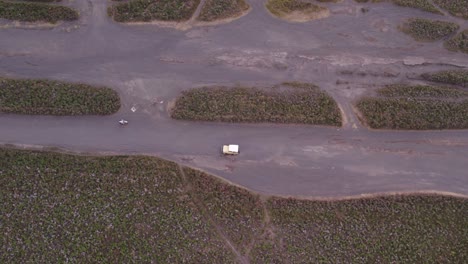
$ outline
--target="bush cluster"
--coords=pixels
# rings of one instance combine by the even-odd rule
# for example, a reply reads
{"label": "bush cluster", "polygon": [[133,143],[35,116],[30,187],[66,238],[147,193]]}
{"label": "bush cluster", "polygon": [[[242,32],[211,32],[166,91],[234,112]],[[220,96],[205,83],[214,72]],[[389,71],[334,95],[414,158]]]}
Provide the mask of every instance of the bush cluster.
{"label": "bush cluster", "polygon": [[[279,258],[286,263],[432,263],[457,263],[464,262],[468,255],[464,247],[468,241],[465,235],[468,230],[466,215],[468,208],[468,203],[465,199],[439,196],[423,195],[397,196],[392,196],[340,201],[312,201],[278,198],[271,199],[268,203],[272,223],[275,227],[276,236],[280,242],[265,246],[261,252],[270,252],[270,258]],[[252,263],[265,263],[260,261]]]}
{"label": "bush cluster", "polygon": [[468,0],[434,0],[435,3],[446,10],[451,14],[455,16],[465,18],[463,19],[468,19]]}
{"label": "bush cluster", "polygon": [[459,29],[459,25],[453,22],[437,21],[427,19],[417,18],[413,18],[408,20],[400,27],[403,32],[411,36],[416,40],[421,41],[434,41],[439,40],[450,35],[454,33]]}
{"label": "bush cluster", "polygon": [[40,3],[33,3],[11,2],[0,1],[0,18],[28,22],[34,22],[43,21],[51,23],[56,23],[59,21],[69,21],[76,20],[80,17],[77,11],[68,7],[48,4]]}
{"label": "bush cluster", "polygon": [[118,3],[108,8],[109,15],[112,16],[115,21],[120,22],[147,22],[156,20],[167,21],[182,21],[190,19],[200,2],[200,0],[131,0],[127,2]]}
{"label": "bush cluster", "polygon": [[425,86],[411,86],[397,85],[395,86],[390,86],[378,91],[379,97],[366,97],[362,99],[357,103],[357,107],[364,117],[366,122],[371,128],[380,129],[412,129],[416,130],[433,129],[464,129],[468,128],[468,91],[452,88]]}
{"label": "bush cluster", "polygon": [[442,15],[443,13],[435,6],[429,1],[431,0],[353,0],[359,3],[365,3],[369,2],[374,3],[378,3],[383,2],[390,1],[399,6],[414,8],[433,13]]}
{"label": "bush cluster", "polygon": [[398,97],[427,98],[444,99],[468,97],[468,91],[464,90],[447,87],[440,87],[420,85],[389,85],[377,91],[378,95],[386,97]]}
{"label": "bush cluster", "polygon": [[194,194],[203,204],[207,212],[221,229],[222,228],[224,232],[241,252],[245,253],[250,243],[263,232],[263,221],[264,217],[261,202],[259,196],[252,193],[247,190],[231,185],[229,185],[209,175],[194,169],[184,168],[185,173],[192,185]]}
{"label": "bush cluster", "polygon": [[201,213],[184,190],[184,185],[178,172],[177,164],[155,158],[134,156],[106,157],[87,157],[48,153],[0,149],[0,183],[2,190],[0,197],[0,230],[2,237],[0,263],[63,263],[67,262],[82,263],[234,263],[234,258],[224,243],[215,233],[212,226],[205,221]]}
{"label": "bush cluster", "polygon": [[298,11],[304,13],[312,13],[321,11],[326,8],[316,5],[309,2],[298,0],[268,0],[265,6],[271,13],[279,17],[282,17],[294,11]]}
{"label": "bush cluster", "polygon": [[425,73],[421,75],[422,78],[429,81],[447,84],[458,85],[464,87],[468,87],[468,70],[449,70],[445,71],[441,71],[432,73]]}
{"label": "bush cluster", "polygon": [[454,51],[458,51],[466,53],[468,53],[468,29],[466,29],[455,36],[449,40],[445,42],[444,46],[449,50]]}
{"label": "bush cluster", "polygon": [[181,168],[175,163],[152,157],[128,156],[90,157],[0,148],[0,185],[2,189],[0,197],[0,232],[2,236],[0,263],[58,262],[85,263],[95,262],[108,263],[236,263],[236,259],[217,229],[252,263],[319,263],[323,262],[346,263],[350,260],[367,263],[390,263],[397,262],[420,263],[461,263],[468,257],[466,249],[468,226],[468,203],[467,199],[427,195],[391,196],[341,201],[309,201],[272,197],[261,203],[258,195],[221,181],[201,172],[186,168]]}
{"label": "bush cluster", "polygon": [[394,4],[405,7],[409,7],[418,9],[429,12],[438,14],[442,14],[442,12],[428,0],[392,0]]}
{"label": "bush cluster", "polygon": [[176,101],[175,108],[171,111],[171,116],[176,119],[203,121],[240,122],[263,122],[313,124],[339,126],[341,125],[341,115],[338,107],[335,101],[329,95],[322,91],[317,87],[309,84],[293,83],[284,83],[282,86],[284,90],[279,87],[273,87],[266,89],[262,89],[250,87],[222,87],[218,86],[210,87],[206,87],[185,91]]}
{"label": "bush cluster", "polygon": [[26,79],[22,80],[16,79],[4,79],[0,78],[0,112],[9,113],[43,115],[106,115],[114,113],[118,111],[120,107],[120,99],[118,95],[114,90],[104,87],[94,87],[84,84],[76,84],[47,80],[40,80]]}
{"label": "bush cluster", "polygon": [[249,9],[249,5],[243,0],[206,0],[206,1],[199,15],[198,19],[202,21],[213,21],[213,20],[226,18],[239,16],[245,11]]}

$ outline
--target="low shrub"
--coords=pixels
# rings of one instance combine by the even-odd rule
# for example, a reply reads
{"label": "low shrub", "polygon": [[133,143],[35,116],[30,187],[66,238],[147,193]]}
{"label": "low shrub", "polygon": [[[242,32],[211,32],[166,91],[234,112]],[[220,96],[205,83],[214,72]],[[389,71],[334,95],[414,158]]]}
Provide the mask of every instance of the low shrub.
{"label": "low shrub", "polygon": [[464,129],[468,128],[468,91],[452,88],[424,86],[411,86],[397,85],[395,86],[389,86],[378,91],[378,97],[366,97],[361,99],[357,104],[357,108],[362,114],[366,122],[371,128],[380,129],[413,129],[417,130],[432,129]]}
{"label": "low shrub", "polygon": [[102,87],[94,87],[83,84],[76,84],[47,80],[40,80],[26,79],[22,80],[16,79],[4,79],[0,78],[0,112],[9,113],[25,114],[44,115],[105,115],[114,113],[118,111],[120,107],[120,99],[117,93],[110,88]]}
{"label": "low shrub", "polygon": [[108,8],[108,14],[113,17],[114,20],[118,22],[147,22],[156,20],[167,21],[182,21],[190,19],[201,1],[199,0],[132,0],[116,4]]}
{"label": "low shrub", "polygon": [[263,232],[263,206],[259,196],[248,191],[213,178],[212,176],[193,169],[185,168],[184,171],[193,188],[194,196],[202,202],[208,213],[217,224],[231,240],[234,244],[242,253],[246,252],[250,243]]}
{"label": "low shrub", "polygon": [[459,29],[459,25],[451,22],[440,21],[436,21],[427,19],[417,18],[413,18],[408,20],[400,27],[403,32],[411,36],[416,40],[421,41],[436,41],[448,36],[454,33]]}
{"label": "low shrub", "polygon": [[448,11],[452,15],[466,19],[468,19],[468,0],[434,0],[435,3],[439,6]]}
{"label": "low shrub", "polygon": [[0,1],[0,18],[28,22],[34,22],[43,21],[51,23],[56,23],[59,21],[71,21],[76,20],[80,17],[77,11],[68,7],[41,3],[33,3],[11,2]]}
{"label": "low shrub", "polygon": [[262,261],[265,259],[280,259],[279,263],[438,263],[463,263],[468,257],[468,253],[465,249],[468,242],[466,235],[468,231],[468,222],[467,218],[468,204],[467,199],[427,195],[396,195],[371,198],[340,201],[313,201],[277,198],[273,198],[268,201],[268,207],[276,237],[272,243],[263,245],[262,250],[253,252],[253,259],[261,259],[252,263],[274,263]]}
{"label": "low shrub", "polygon": [[377,91],[378,95],[386,97],[402,97],[425,98],[444,99],[468,97],[468,91],[460,89],[456,89],[448,87],[442,87],[419,85],[389,85]]}
{"label": "low shrub", "polygon": [[327,8],[316,5],[312,4],[312,3],[299,0],[268,0],[265,6],[271,13],[279,17],[282,17],[295,11],[306,14],[315,13],[325,10]]}
{"label": "low shrub", "polygon": [[184,190],[184,185],[178,172],[178,164],[150,157],[133,156],[93,157],[76,156],[42,152],[34,152],[0,149],[0,184],[2,188],[0,198],[0,230],[2,237],[0,263],[63,263],[67,262],[82,263],[188,263],[235,263],[235,258],[211,225],[204,221],[202,215]]}
{"label": "low shrub", "polygon": [[315,86],[310,84],[296,83],[285,83],[281,85],[264,89],[249,87],[224,87],[220,86],[206,87],[185,91],[176,101],[175,106],[171,113],[172,118],[179,119],[199,121],[244,122],[300,123],[303,124],[313,124],[339,126],[341,125],[341,115],[338,107],[333,98]]}
{"label": "low shrub", "polygon": [[414,8],[433,13],[438,14],[442,14],[442,12],[428,0],[392,0],[394,4],[405,7],[409,7]]}
{"label": "low shrub", "polygon": [[362,3],[378,3],[385,2],[389,1],[399,6],[406,7],[415,8],[420,10],[429,12],[442,15],[443,13],[435,6],[429,1],[431,0],[354,0],[355,2]]}
{"label": "low shrub", "polygon": [[468,29],[466,29],[444,43],[444,46],[449,50],[454,51],[458,51],[466,53],[468,53]]}
{"label": "low shrub", "polygon": [[312,201],[272,197],[261,203],[258,195],[216,179],[211,176],[155,157],[125,156],[91,157],[0,148],[0,232],[2,237],[0,263],[61,263],[65,262],[86,263],[239,263],[223,236],[227,237],[240,254],[252,263],[319,263],[323,262],[346,263],[350,260],[366,263],[392,263],[396,262],[419,263],[462,263],[468,256],[466,249],[468,226],[468,199],[430,195],[397,195],[341,201]]}
{"label": "low shrub", "polygon": [[210,21],[227,18],[239,16],[245,11],[249,9],[249,5],[243,0],[207,0],[202,8],[198,19],[202,21]]}
{"label": "low shrub", "polygon": [[422,78],[429,81],[447,84],[457,85],[465,87],[468,87],[468,70],[449,70],[445,71],[441,71],[432,73],[425,73],[421,75]]}

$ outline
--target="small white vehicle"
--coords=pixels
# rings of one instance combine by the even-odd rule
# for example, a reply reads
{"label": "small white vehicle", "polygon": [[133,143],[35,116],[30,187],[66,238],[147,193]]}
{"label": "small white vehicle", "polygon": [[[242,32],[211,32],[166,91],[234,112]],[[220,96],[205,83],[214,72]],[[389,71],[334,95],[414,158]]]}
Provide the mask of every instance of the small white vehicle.
{"label": "small white vehicle", "polygon": [[222,151],[224,155],[235,155],[239,154],[239,145],[235,145],[231,144],[229,145],[223,145],[223,147]]}
{"label": "small white vehicle", "polygon": [[120,125],[124,125],[128,124],[128,121],[123,119],[122,118],[119,122]]}

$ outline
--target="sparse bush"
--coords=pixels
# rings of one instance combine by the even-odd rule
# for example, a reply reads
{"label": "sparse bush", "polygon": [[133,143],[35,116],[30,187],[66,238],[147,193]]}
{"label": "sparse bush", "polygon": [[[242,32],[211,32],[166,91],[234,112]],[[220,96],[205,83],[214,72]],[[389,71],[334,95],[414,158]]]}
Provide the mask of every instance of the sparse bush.
{"label": "sparse bush", "polygon": [[243,0],[207,0],[204,5],[198,18],[199,20],[204,21],[211,21],[219,19],[229,18],[232,17],[236,17],[240,15],[245,11],[249,9],[249,5]]}
{"label": "sparse bush", "polygon": [[[268,208],[277,238],[281,240],[280,246],[264,245],[262,252],[266,252],[267,256],[260,255],[271,259],[280,256],[281,262],[288,263],[442,263],[461,263],[468,258],[468,252],[464,249],[468,242],[465,234],[468,232],[468,222],[467,218],[468,204],[467,199],[427,195],[396,195],[372,198],[338,201],[313,201],[277,198],[273,198],[268,201]],[[255,263],[273,263],[260,261]]]}
{"label": "sparse bush", "polygon": [[362,114],[369,127],[377,129],[413,129],[417,130],[432,129],[464,129],[468,128],[468,91],[452,88],[425,86],[412,86],[396,85],[387,87],[378,91],[379,97],[366,97],[362,99],[357,103],[357,107]]}
{"label": "sparse bush", "polygon": [[185,168],[184,170],[188,180],[192,183],[194,195],[201,201],[209,214],[212,218],[224,231],[224,232],[241,252],[245,253],[250,243],[263,232],[263,206],[258,195],[253,194],[247,190],[231,185],[216,179],[211,176],[199,171],[193,169]]}
{"label": "sparse bush", "polygon": [[80,17],[77,11],[68,7],[41,3],[33,3],[11,2],[0,1],[0,18],[28,22],[35,22],[42,21],[52,23],[56,23],[59,21],[69,21],[76,20]]}
{"label": "sparse bush", "polygon": [[336,103],[330,96],[315,86],[310,84],[296,83],[285,83],[282,85],[264,89],[249,87],[206,87],[185,91],[176,101],[175,107],[172,111],[171,116],[176,119],[203,121],[240,122],[258,122],[291,123],[328,125],[341,126],[341,115]]}
{"label": "sparse bush", "polygon": [[110,88],[102,87],[94,87],[83,84],[76,84],[47,80],[40,80],[26,79],[22,80],[14,79],[4,79],[0,78],[0,112],[9,113],[43,115],[105,115],[114,113],[118,111],[120,107],[120,99],[117,93]]}
{"label": "sparse bush", "polygon": [[448,36],[456,32],[460,28],[457,24],[450,22],[441,21],[437,21],[419,18],[413,18],[408,20],[401,26],[401,30],[405,33],[411,36],[416,40],[421,41],[436,41]]}
{"label": "sparse bush", "polygon": [[200,2],[200,0],[131,0],[128,2],[122,2],[109,7],[108,14],[113,17],[114,20],[118,22],[147,22],[155,20],[168,21],[182,21],[190,19]]}
{"label": "sparse bush", "polygon": [[468,0],[434,0],[435,3],[446,10],[448,10],[450,14],[455,15],[453,16],[461,17],[465,19],[468,19]]}
{"label": "sparse bush", "polygon": [[464,87],[468,87],[468,70],[450,70],[446,71],[442,71],[433,73],[425,73],[421,75],[422,78],[429,81],[448,84],[463,86]]}
{"label": "sparse bush", "polygon": [[458,51],[466,53],[468,53],[468,29],[466,29],[455,36],[449,40],[445,42],[444,46],[449,50],[454,51]]}
{"label": "sparse bush", "polygon": [[405,7],[409,7],[414,8],[433,13],[438,14],[442,14],[439,9],[432,4],[429,0],[392,0],[394,4]]}
{"label": "sparse bush", "polygon": [[328,9],[311,3],[299,0],[268,0],[266,4],[266,8],[273,14],[281,18],[293,12],[299,12],[305,14],[310,14],[320,12]]}
{"label": "sparse bush", "polygon": [[188,263],[235,263],[233,255],[213,230],[213,226],[204,221],[203,217],[184,190],[184,185],[178,172],[177,164],[155,158],[136,156],[92,157],[76,156],[42,152],[34,152],[0,149],[0,184],[1,188],[0,203],[0,232],[2,236],[0,263],[63,263],[67,262],[84,263]]}
{"label": "sparse bush", "polygon": [[455,99],[464,97],[468,97],[468,91],[464,90],[447,87],[441,87],[418,85],[412,85],[414,86],[406,85],[390,85],[378,90],[378,95],[386,97],[402,97],[425,98],[429,98],[444,99],[442,98],[448,99],[452,98]]}
{"label": "sparse bush", "polygon": [[390,1],[399,6],[406,7],[414,8],[433,13],[442,15],[443,13],[435,6],[429,1],[431,0],[354,0],[355,2],[362,3],[378,3]]}
{"label": "sparse bush", "polygon": [[152,157],[125,156],[91,157],[0,148],[0,232],[2,236],[0,263],[60,263],[65,262],[90,263],[96,262],[109,263],[236,263],[236,259],[217,229],[252,263],[318,263],[322,262],[345,263],[351,260],[368,263],[391,263],[396,262],[421,263],[461,263],[468,258],[466,249],[468,226],[467,218],[468,203],[467,199],[430,195],[399,195],[340,201],[311,201],[271,197],[264,203],[259,201],[258,195],[224,182],[202,172],[180,167],[175,163]]}

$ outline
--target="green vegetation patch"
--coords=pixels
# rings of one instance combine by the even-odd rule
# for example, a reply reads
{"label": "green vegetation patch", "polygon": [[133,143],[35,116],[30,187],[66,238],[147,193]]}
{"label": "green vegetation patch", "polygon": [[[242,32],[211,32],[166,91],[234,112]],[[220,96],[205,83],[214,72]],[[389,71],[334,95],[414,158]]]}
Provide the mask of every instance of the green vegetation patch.
{"label": "green vegetation patch", "polygon": [[259,196],[241,188],[230,185],[201,172],[179,166],[175,163],[152,157],[130,156],[88,157],[53,153],[0,148],[0,203],[1,263],[54,262],[101,263],[236,263],[236,257],[224,238],[228,239],[241,255],[253,263],[319,263],[323,262],[346,263],[351,259],[367,263],[434,263],[462,263],[468,256],[465,249],[468,242],[468,203],[466,199],[429,195],[393,196],[341,201],[308,201],[272,197],[261,203]]}
{"label": "green vegetation patch", "polygon": [[265,6],[272,14],[278,17],[283,18],[287,18],[294,12],[298,14],[298,16],[307,16],[311,19],[313,19],[315,15],[321,12],[327,11],[328,9],[324,7],[313,4],[312,3],[299,0],[268,0]]}
{"label": "green vegetation patch", "polygon": [[409,7],[418,9],[429,12],[438,14],[442,14],[442,12],[428,0],[392,0],[394,4],[405,7]]}
{"label": "green vegetation patch", "polygon": [[374,3],[378,3],[385,2],[389,1],[399,6],[406,7],[408,7],[418,9],[424,11],[442,15],[443,14],[436,6],[432,4],[430,0],[354,0],[355,2],[362,3],[368,3],[366,2]]}
{"label": "green vegetation patch", "polygon": [[466,29],[455,36],[449,40],[445,42],[444,46],[449,50],[454,51],[458,51],[466,53],[468,53],[468,29]]}
{"label": "green vegetation patch", "polygon": [[172,118],[199,121],[248,122],[296,123],[341,126],[341,116],[339,108],[333,98],[312,84],[296,83],[284,83],[281,85],[263,89],[251,87],[224,87],[220,86],[206,87],[184,91],[180,97],[176,100],[175,106],[171,113]]}
{"label": "green vegetation patch", "polygon": [[445,99],[454,99],[468,97],[468,91],[464,90],[447,87],[440,87],[417,85],[413,86],[401,85],[391,85],[386,87],[379,90],[378,95],[386,97],[391,97],[395,98],[402,97],[426,98]]}
{"label": "green vegetation patch", "polygon": [[455,16],[465,18],[463,19],[468,19],[468,0],[434,0],[435,3],[446,10],[451,14]]}
{"label": "green vegetation patch", "polygon": [[49,80],[17,79],[6,79],[0,78],[0,112],[7,113],[49,115],[105,115],[114,113],[118,111],[120,107],[120,99],[117,93],[110,88],[102,87],[94,87],[84,84],[75,84]]}
{"label": "green vegetation patch", "polygon": [[213,21],[213,20],[229,18],[240,16],[244,12],[249,9],[249,5],[243,0],[206,0],[204,5],[198,18],[199,20],[204,21]]}
{"label": "green vegetation patch", "polygon": [[414,129],[418,130],[429,129],[464,129],[468,128],[468,91],[452,88],[425,86],[390,85],[378,91],[378,97],[366,97],[362,99],[357,103],[357,107],[370,127],[377,129]]}
{"label": "green vegetation patch", "polygon": [[34,2],[50,3],[53,2],[60,2],[63,0],[16,0],[19,1]]}
{"label": "green vegetation patch", "polygon": [[11,2],[0,1],[0,18],[27,22],[36,22],[43,21],[51,23],[56,23],[59,21],[69,21],[76,20],[80,17],[77,11],[68,7],[41,3],[33,3]]}
{"label": "green vegetation patch", "polygon": [[[468,244],[468,239],[466,235],[468,231],[468,202],[464,199],[459,198],[423,195],[419,196],[392,196],[353,200],[326,202],[328,201],[311,201],[277,198],[271,199],[268,203],[271,219],[276,235],[276,239],[281,241],[279,248],[265,246],[261,249],[253,252],[255,259],[261,259],[262,255],[257,256],[258,252],[269,251],[273,256],[267,256],[271,258],[278,257],[278,248],[284,263],[347,263],[351,260],[361,263],[461,263],[468,258],[468,253],[465,249]],[[263,263],[259,261],[253,263]]]}
{"label": "green vegetation patch", "polygon": [[109,15],[112,16],[115,21],[120,22],[147,22],[156,20],[167,21],[182,21],[190,19],[200,2],[200,0],[131,0],[127,2],[118,3],[108,8]]}
{"label": "green vegetation patch", "polygon": [[429,81],[447,84],[457,85],[465,87],[468,87],[468,70],[449,70],[445,71],[441,71],[432,73],[425,73],[421,75],[422,78]]}
{"label": "green vegetation patch", "polygon": [[213,227],[203,221],[203,217],[186,192],[176,164],[155,158],[143,157],[88,157],[39,152],[30,152],[0,149],[0,186],[2,186],[0,216],[1,249],[0,263],[50,262],[57,263],[71,262],[80,263],[100,262],[105,263],[188,263],[234,263],[234,258],[224,243],[213,231]]}
{"label": "green vegetation patch", "polygon": [[416,40],[421,41],[436,41],[448,36],[454,33],[459,29],[459,25],[455,23],[442,21],[436,21],[427,19],[417,18],[413,18],[408,20],[400,27],[403,32],[411,36]]}
{"label": "green vegetation patch", "polygon": [[229,185],[195,169],[183,169],[193,186],[194,194],[204,205],[208,213],[235,245],[243,253],[247,252],[248,247],[263,231],[263,206],[258,195],[255,195],[248,191],[232,185]]}

